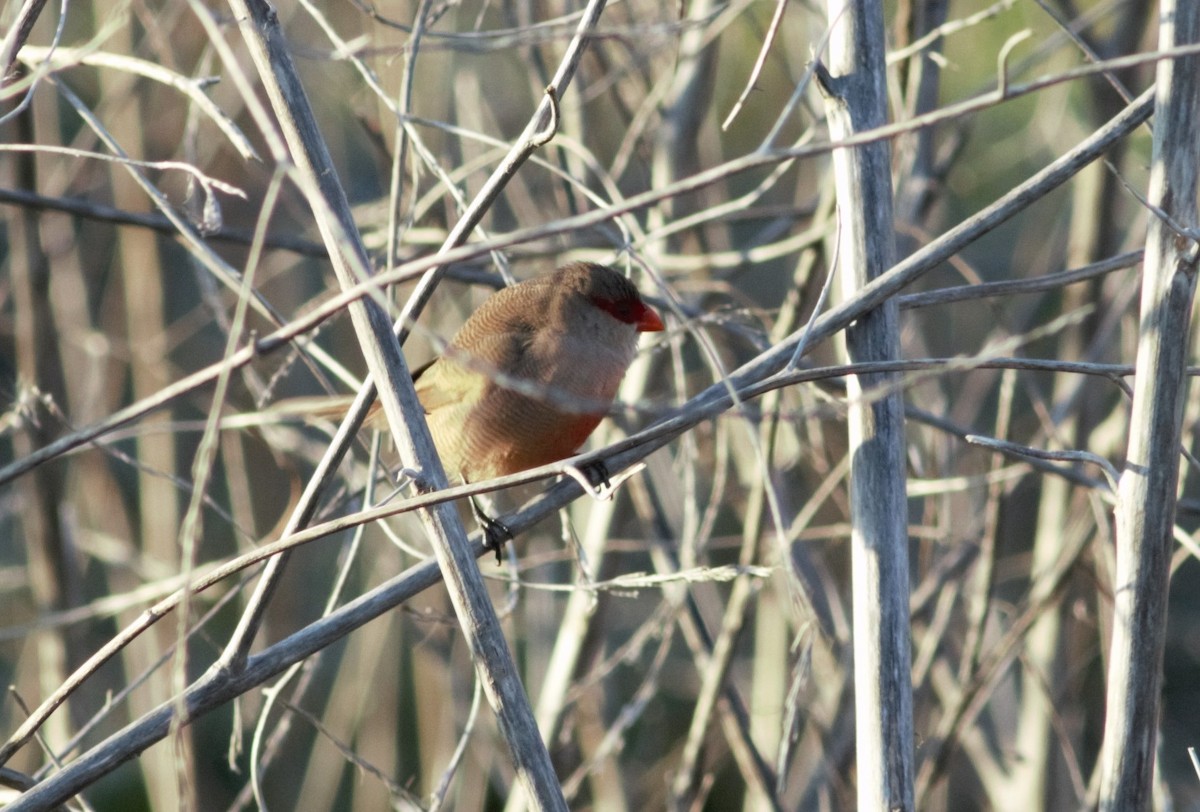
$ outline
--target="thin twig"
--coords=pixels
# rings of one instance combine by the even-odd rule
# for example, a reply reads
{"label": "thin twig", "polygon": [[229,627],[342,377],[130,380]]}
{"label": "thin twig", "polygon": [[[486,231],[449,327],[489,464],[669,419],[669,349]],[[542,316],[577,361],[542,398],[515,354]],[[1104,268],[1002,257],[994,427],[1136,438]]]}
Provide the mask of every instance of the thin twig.
{"label": "thin twig", "polygon": [[776,0],[776,7],[757,57],[747,80],[744,88],[727,116],[721,125],[721,130],[726,131],[737,116],[749,95],[754,89],[759,76],[764,66],[771,47],[775,40],[787,6],[787,0]]}
{"label": "thin twig", "polygon": [[979,435],[969,435],[965,438],[970,443],[983,446],[1016,456],[1055,461],[1086,462],[1098,466],[1103,472],[1113,494],[1116,492],[1120,475],[1116,468],[1106,459],[1091,452],[1080,450],[1057,450],[1039,449],[1019,444]]}

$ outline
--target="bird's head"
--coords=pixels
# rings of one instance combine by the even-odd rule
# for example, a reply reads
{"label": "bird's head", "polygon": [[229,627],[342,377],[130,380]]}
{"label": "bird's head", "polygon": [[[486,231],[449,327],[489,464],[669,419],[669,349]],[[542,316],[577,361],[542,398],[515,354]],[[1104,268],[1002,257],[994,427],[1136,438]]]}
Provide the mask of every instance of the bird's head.
{"label": "bird's head", "polygon": [[563,289],[622,323],[633,326],[637,332],[655,332],[664,330],[665,326],[659,314],[644,302],[637,288],[626,278],[619,273],[605,266],[594,263],[576,262],[563,267],[556,272]]}

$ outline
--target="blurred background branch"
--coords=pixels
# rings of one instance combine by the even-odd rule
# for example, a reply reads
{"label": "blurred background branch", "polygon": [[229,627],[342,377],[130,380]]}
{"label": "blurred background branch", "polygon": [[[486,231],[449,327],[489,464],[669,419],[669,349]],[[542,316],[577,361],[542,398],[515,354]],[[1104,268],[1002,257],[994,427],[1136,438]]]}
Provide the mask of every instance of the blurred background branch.
{"label": "blurred background branch", "polygon": [[[611,3],[587,38],[569,92],[557,94],[558,134],[514,173],[444,260],[435,257],[532,120],[582,18],[582,2],[281,2],[275,9],[372,266],[390,274],[388,291],[359,289],[397,318],[430,268],[445,268],[404,347],[409,366],[423,365],[495,285],[580,258],[619,266],[667,313],[672,330],[644,345],[611,417],[589,446],[617,469],[647,462],[608,502],[582,498],[575,482],[515,485],[503,498],[519,537],[505,566],[479,564],[558,777],[574,809],[851,809],[858,794],[850,542],[854,527],[847,415],[893,398],[902,407],[916,805],[923,810],[1079,808],[1097,791],[1114,600],[1113,500],[1093,461],[1124,468],[1139,330],[1140,261],[1156,196],[1148,193],[1155,63],[1195,51],[1194,43],[1157,41],[1156,7],[1141,0],[1003,0],[988,7],[952,0],[884,4],[886,121],[851,142],[889,144],[896,268],[845,304],[816,307],[836,259],[832,150],[843,143],[810,80],[833,35],[824,9],[784,2]],[[180,623],[155,624],[190,564],[181,540],[188,502],[199,505],[193,576],[200,577],[274,542],[329,442],[326,426],[274,404],[356,390],[367,369],[309,205],[264,135],[255,75],[231,14],[219,6],[207,32],[180,2],[45,4],[13,1],[0,10],[0,141],[18,148],[0,155],[0,678],[13,689],[0,707],[0,784],[21,793],[67,766],[90,809],[518,809],[524,802],[491,711],[478,708],[475,671],[421,527],[406,511],[352,530],[358,512],[401,503],[391,440],[360,435],[316,506],[315,521],[345,520],[340,530],[294,551],[238,678],[221,681],[207,671],[231,638],[254,579],[238,565],[189,600]],[[1163,465],[1179,464],[1179,509],[1164,515],[1163,682],[1153,790],[1161,807],[1200,805],[1200,790],[1185,750],[1200,722],[1196,539],[1200,504],[1195,457],[1200,401],[1181,390],[1180,435]],[[836,336],[882,301],[898,305],[896,365],[837,367]],[[192,477],[205,416],[222,417],[207,476]],[[165,742],[173,700],[200,714]],[[171,165],[246,192],[214,196]],[[238,331],[238,291],[252,269],[252,307]],[[893,376],[859,393],[844,384],[854,372]],[[1196,367],[1194,341],[1178,335],[1183,367]],[[1004,457],[1002,448],[1028,449],[1051,460]],[[186,654],[182,696],[169,663]]]}

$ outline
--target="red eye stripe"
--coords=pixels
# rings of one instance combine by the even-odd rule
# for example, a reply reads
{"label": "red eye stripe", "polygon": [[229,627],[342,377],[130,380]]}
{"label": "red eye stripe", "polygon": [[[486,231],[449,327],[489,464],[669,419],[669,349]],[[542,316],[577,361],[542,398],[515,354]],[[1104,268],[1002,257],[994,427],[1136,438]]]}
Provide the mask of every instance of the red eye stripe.
{"label": "red eye stripe", "polygon": [[663,330],[665,326],[658,314],[638,299],[627,298],[618,300],[607,299],[599,297],[593,297],[589,300],[597,307],[608,313],[621,322],[635,326],[639,332],[654,332]]}

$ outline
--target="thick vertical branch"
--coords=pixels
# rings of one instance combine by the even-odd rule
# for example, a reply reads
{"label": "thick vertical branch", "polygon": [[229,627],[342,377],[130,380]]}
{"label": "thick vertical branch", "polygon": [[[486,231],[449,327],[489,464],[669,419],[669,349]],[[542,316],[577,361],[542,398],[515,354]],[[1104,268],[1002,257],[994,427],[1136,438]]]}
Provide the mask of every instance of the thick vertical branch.
{"label": "thick vertical branch", "polygon": [[[1145,254],[1138,350],[1127,462],[1120,481],[1117,511],[1117,567],[1105,737],[1101,755],[1101,810],[1136,810],[1150,807],[1166,622],[1168,573],[1175,513],[1182,414],[1187,392],[1186,361],[1199,246],[1195,239],[1200,152],[1194,129],[1200,117],[1200,59],[1192,58],[1159,62],[1156,83],[1156,109],[1149,200],[1159,216],[1151,216]],[[1165,0],[1160,7],[1160,46],[1166,48],[1200,41],[1200,4]],[[1179,234],[1167,218],[1191,230],[1191,237]]]}
{"label": "thick vertical branch", "polygon": [[[858,778],[858,809],[909,809],[913,808],[912,723],[908,597],[907,508],[905,489],[903,405],[898,392],[875,398],[871,390],[891,383],[890,376],[857,376],[849,379],[851,464],[853,607]],[[880,142],[859,148],[833,152],[839,216],[838,260],[844,297],[850,297],[891,266],[895,255],[889,144]],[[830,0],[830,76],[826,76],[826,110],[833,141],[885,124],[887,112],[882,3],[877,0]],[[890,299],[846,329],[847,351],[852,362],[888,360],[899,357],[897,305]]]}
{"label": "thick vertical branch", "polygon": [[[443,504],[421,514],[487,697],[508,743],[518,775],[538,809],[566,809],[547,750],[541,740],[521,682],[463,528],[452,505]],[[231,4],[242,21],[246,40],[311,204],[340,283],[349,288],[370,266],[354,225],[349,206],[280,32],[274,9],[263,2],[234,0]],[[371,298],[350,305],[350,313],[373,379],[379,382],[381,402],[403,463],[423,470],[427,487],[444,488],[447,484],[407,368],[385,311]]]}

